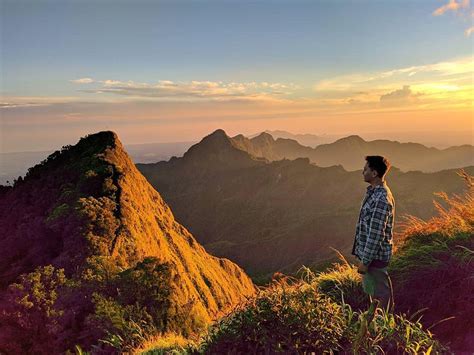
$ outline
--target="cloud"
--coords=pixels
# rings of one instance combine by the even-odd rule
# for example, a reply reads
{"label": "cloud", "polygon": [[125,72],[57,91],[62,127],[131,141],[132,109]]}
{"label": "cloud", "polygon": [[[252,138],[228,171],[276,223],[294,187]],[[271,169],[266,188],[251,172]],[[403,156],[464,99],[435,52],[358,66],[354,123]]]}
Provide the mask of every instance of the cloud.
{"label": "cloud", "polygon": [[330,92],[350,93],[351,94],[363,91],[373,92],[375,90],[387,91],[389,89],[394,89],[403,85],[410,85],[422,83],[432,82],[455,81],[470,78],[474,69],[474,57],[466,57],[450,61],[418,66],[414,66],[384,71],[364,73],[357,73],[325,79],[317,83],[313,87],[314,91],[319,93]]}
{"label": "cloud", "polygon": [[[463,19],[465,21],[467,21],[472,24],[472,19],[474,16],[474,11],[472,11],[470,4],[470,0],[450,0],[447,4],[440,7],[435,10],[432,14],[434,16],[439,16],[443,15],[448,12],[452,12]],[[468,36],[474,31],[473,26],[465,30],[465,35]]]}
{"label": "cloud", "polygon": [[387,101],[401,101],[406,100],[413,96],[414,96],[412,90],[411,90],[409,85],[404,85],[402,89],[396,90],[389,93],[385,94],[380,97],[380,101],[382,102]]}
{"label": "cloud", "polygon": [[422,109],[432,109],[452,107],[458,109],[472,109],[472,94],[474,87],[472,80],[472,72],[474,72],[474,57],[465,57],[443,62],[424,65],[399,68],[375,72],[357,73],[325,79],[313,85],[314,93],[314,98],[329,105],[342,107],[349,106],[354,108],[368,107],[377,108],[398,107],[402,108],[408,105],[413,108]]}
{"label": "cloud", "polygon": [[440,7],[433,12],[433,16],[439,16],[449,11],[453,11],[455,13],[464,9],[469,9],[470,5],[470,1],[468,0],[459,0],[459,3],[455,0],[450,0],[449,3]]}
{"label": "cloud", "polygon": [[94,83],[94,80],[91,78],[80,78],[82,79],[69,80],[72,82],[78,84],[87,84]]}
{"label": "cloud", "polygon": [[218,100],[233,100],[237,99],[252,100],[267,100],[284,99],[284,96],[292,93],[298,87],[293,84],[272,83],[264,82],[243,82],[201,81],[177,82],[166,80],[161,80],[156,83],[139,83],[132,81],[121,81],[108,79],[101,81],[94,81],[101,86],[94,89],[81,90],[82,92],[100,94],[111,94],[139,98],[171,99],[173,100],[184,99],[199,100],[203,99]]}
{"label": "cloud", "polygon": [[2,98],[6,101],[0,102],[0,110],[7,109],[23,108],[28,107],[46,106],[50,106],[56,104],[71,103],[79,101],[79,99],[75,97],[32,97],[11,96],[5,96]]}
{"label": "cloud", "polygon": [[465,30],[465,35],[469,37],[474,31],[474,26],[471,27]]}
{"label": "cloud", "polygon": [[10,109],[27,107],[40,106],[47,106],[48,104],[49,103],[44,103],[26,102],[22,103],[8,102],[4,102],[0,103],[0,110],[3,109]]}

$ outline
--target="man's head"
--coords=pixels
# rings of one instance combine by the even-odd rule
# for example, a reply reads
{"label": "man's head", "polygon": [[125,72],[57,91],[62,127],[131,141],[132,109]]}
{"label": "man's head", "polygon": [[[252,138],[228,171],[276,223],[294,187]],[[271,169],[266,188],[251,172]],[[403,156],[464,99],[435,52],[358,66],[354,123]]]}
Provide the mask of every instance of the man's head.
{"label": "man's head", "polygon": [[385,157],[381,156],[365,156],[366,163],[363,170],[364,181],[373,184],[371,183],[383,182],[386,174],[390,168],[390,163]]}

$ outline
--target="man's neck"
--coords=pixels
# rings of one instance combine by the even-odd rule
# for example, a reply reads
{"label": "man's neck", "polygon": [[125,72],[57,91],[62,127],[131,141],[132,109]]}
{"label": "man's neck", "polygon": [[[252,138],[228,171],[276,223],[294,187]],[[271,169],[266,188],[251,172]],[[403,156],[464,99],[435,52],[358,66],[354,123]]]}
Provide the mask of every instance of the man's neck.
{"label": "man's neck", "polygon": [[384,185],[385,181],[380,179],[378,179],[370,183],[373,189],[374,188],[377,186],[379,186]]}

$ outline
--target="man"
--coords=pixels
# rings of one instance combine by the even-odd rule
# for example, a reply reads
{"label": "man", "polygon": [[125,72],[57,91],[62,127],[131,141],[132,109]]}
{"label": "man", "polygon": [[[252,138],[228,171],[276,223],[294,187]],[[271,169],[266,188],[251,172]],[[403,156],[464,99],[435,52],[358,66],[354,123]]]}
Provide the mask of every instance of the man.
{"label": "man", "polygon": [[361,207],[359,218],[356,227],[356,234],[352,252],[360,261],[358,272],[362,274],[362,283],[364,292],[368,294],[370,299],[374,298],[378,300],[383,308],[389,310],[393,310],[393,290],[387,269],[392,253],[392,241],[395,206],[395,202],[391,192],[385,181],[385,176],[390,168],[390,164],[387,159],[381,156],[367,156],[363,172],[364,181],[370,184],[367,188],[367,192]]}

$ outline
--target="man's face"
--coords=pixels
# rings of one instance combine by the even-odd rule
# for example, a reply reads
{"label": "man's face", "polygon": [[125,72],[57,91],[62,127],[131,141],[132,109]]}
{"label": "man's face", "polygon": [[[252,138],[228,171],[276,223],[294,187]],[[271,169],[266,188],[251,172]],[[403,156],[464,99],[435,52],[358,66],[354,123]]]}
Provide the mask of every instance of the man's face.
{"label": "man's face", "polygon": [[372,170],[369,166],[367,161],[364,167],[362,173],[363,175],[365,183],[366,182],[370,183],[374,180],[377,175],[377,174],[376,170]]}

